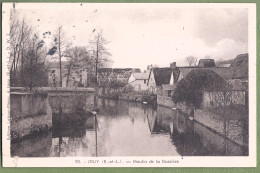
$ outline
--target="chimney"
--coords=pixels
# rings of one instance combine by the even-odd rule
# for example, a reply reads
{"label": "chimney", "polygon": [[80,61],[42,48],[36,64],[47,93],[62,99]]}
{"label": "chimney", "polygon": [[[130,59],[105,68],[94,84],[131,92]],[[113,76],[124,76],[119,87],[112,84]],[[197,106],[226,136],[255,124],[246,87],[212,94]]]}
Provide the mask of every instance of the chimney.
{"label": "chimney", "polygon": [[171,70],[172,69],[176,68],[176,62],[172,62],[170,65]]}
{"label": "chimney", "polygon": [[147,66],[147,70],[151,70],[152,68],[152,64]]}

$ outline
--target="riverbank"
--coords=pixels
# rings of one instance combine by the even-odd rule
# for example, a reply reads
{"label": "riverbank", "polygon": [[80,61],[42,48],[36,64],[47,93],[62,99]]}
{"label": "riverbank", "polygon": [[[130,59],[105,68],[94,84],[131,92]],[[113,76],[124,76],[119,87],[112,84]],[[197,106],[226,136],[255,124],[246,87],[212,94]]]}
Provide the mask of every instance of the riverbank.
{"label": "riverbank", "polygon": [[244,114],[242,113],[246,111],[238,108],[232,109],[233,108],[228,108],[226,113],[228,118],[223,117],[220,113],[222,111],[214,111],[214,109],[206,109],[208,110],[200,109],[193,109],[193,110],[184,103],[180,103],[176,104],[173,102],[172,98],[169,97],[157,96],[157,104],[164,107],[172,109],[175,109],[181,113],[186,117],[191,119],[200,124],[206,128],[214,132],[223,137],[228,139],[236,144],[247,148],[248,146],[248,115],[247,117],[245,112]]}
{"label": "riverbank", "polygon": [[73,157],[77,156],[84,157],[93,157],[98,156],[102,157],[119,156],[241,156],[248,155],[241,146],[238,145],[197,123],[188,119],[184,114],[179,113],[179,111],[160,106],[155,109],[153,107],[139,103],[120,100],[108,99],[97,99],[97,104],[99,108],[98,116],[94,116],[90,117],[86,120],[79,123],[61,124],[53,122],[53,129],[48,133],[38,134],[12,144],[11,150],[12,156],[27,157]]}
{"label": "riverbank", "polygon": [[38,132],[45,131],[49,130],[52,126],[52,111],[49,104],[48,95],[47,93],[42,93],[34,94],[36,93],[15,92],[11,92],[10,95],[10,128],[11,140],[17,140],[19,139]]}
{"label": "riverbank", "polygon": [[113,93],[113,94],[100,95],[97,97],[102,98],[104,98],[118,100],[123,100],[133,102],[144,103],[154,106],[158,105],[157,104],[157,95],[152,94],[148,95],[132,94],[134,93],[126,94],[117,94]]}

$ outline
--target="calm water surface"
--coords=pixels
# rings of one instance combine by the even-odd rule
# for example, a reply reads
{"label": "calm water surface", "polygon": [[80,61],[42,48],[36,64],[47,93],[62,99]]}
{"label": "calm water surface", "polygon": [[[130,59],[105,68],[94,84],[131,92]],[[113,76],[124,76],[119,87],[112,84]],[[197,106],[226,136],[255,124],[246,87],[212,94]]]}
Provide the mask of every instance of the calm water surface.
{"label": "calm water surface", "polygon": [[207,155],[211,156],[230,155],[245,155],[246,153],[243,148],[223,138],[204,127],[199,124],[193,122],[183,116],[176,111],[167,108],[161,107],[154,109],[151,106],[123,101],[117,101],[105,99],[99,99],[98,103],[100,110],[97,116],[93,116],[82,122],[62,124],[53,119],[53,127],[52,131],[24,139],[18,142],[12,143],[11,150],[12,156],[29,157],[55,157],[78,156],[169,156],[202,156]]}

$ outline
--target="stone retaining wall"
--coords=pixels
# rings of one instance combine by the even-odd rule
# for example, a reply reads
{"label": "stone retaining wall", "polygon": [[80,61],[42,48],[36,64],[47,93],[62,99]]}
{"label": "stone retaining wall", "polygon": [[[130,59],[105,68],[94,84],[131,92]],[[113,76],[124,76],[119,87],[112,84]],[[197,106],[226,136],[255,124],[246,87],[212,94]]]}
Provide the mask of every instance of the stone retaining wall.
{"label": "stone retaining wall", "polygon": [[[204,110],[198,109],[194,111],[194,119],[198,122],[211,129],[212,129],[218,133],[225,135],[224,126],[224,119],[219,115],[213,114],[212,112]],[[226,121],[227,131],[227,138],[241,145],[245,145],[247,143],[244,139],[243,127],[239,120],[234,119],[230,119],[232,120]]]}
{"label": "stone retaining wall", "polygon": [[169,97],[161,96],[157,95],[157,104],[163,106],[171,108],[174,108],[172,107],[176,108],[176,105],[173,101],[171,97]]}
{"label": "stone retaining wall", "polygon": [[52,126],[52,111],[50,107],[48,99],[47,94],[41,94],[21,93],[13,92],[15,93],[10,93],[10,110],[11,126],[10,131],[11,129],[11,139],[13,140],[18,139],[36,132],[50,129]]}

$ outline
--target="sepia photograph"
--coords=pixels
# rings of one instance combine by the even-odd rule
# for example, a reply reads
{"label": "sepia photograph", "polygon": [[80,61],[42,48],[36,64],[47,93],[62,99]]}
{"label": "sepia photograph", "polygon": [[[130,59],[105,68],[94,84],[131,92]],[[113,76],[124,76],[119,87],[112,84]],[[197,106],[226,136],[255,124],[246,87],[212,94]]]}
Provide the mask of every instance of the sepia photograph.
{"label": "sepia photograph", "polygon": [[256,4],[211,4],[137,3],[2,3],[2,109],[2,130],[3,166],[10,167],[157,167],[256,167]]}

